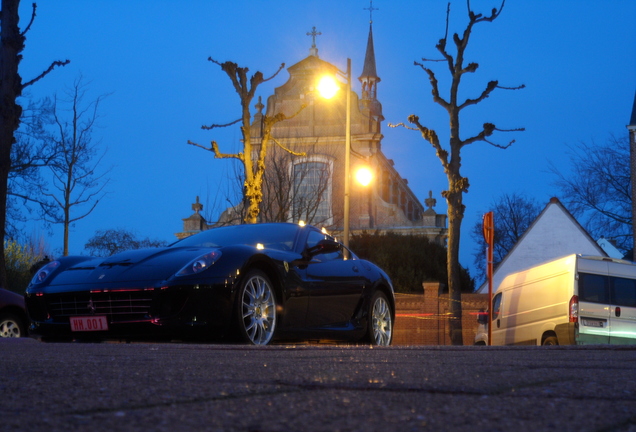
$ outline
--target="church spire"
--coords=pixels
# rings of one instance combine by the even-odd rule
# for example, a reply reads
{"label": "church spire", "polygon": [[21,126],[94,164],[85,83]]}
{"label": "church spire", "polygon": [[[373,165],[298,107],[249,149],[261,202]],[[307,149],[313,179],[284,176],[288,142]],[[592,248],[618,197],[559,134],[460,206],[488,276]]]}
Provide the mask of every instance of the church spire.
{"label": "church spire", "polygon": [[362,74],[359,79],[364,83],[364,80],[370,81],[372,80],[378,82],[380,81],[376,71],[376,64],[374,48],[372,28],[372,23],[370,23],[370,27],[366,51],[364,65]]}
{"label": "church spire", "polygon": [[358,78],[362,85],[361,100],[361,106],[365,115],[367,115],[373,123],[378,123],[372,127],[379,131],[379,122],[383,120],[382,109],[381,105],[377,98],[377,84],[381,81],[377,73],[374,47],[372,22],[372,12],[377,9],[373,7],[371,0],[371,6],[367,8],[370,12],[369,34],[367,44],[364,64],[361,76]]}
{"label": "church spire", "polygon": [[375,56],[373,39],[372,26],[373,21],[372,16],[373,11],[379,9],[373,7],[373,1],[370,0],[370,6],[363,10],[369,10],[370,16],[369,22],[370,26],[365,58],[362,75],[359,78],[363,85],[363,92],[364,94],[365,81],[371,86],[373,87],[373,94],[372,98],[375,99],[375,84],[381,80],[377,77]]}

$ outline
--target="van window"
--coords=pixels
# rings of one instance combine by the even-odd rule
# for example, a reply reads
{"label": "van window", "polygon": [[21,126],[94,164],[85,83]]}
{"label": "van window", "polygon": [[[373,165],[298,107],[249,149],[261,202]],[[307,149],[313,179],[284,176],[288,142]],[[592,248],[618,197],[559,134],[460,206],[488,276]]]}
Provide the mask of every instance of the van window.
{"label": "van window", "polygon": [[579,273],[578,289],[579,301],[598,303],[609,303],[608,282],[608,278],[607,276]]}
{"label": "van window", "polygon": [[501,301],[502,297],[502,293],[498,293],[493,299],[493,305],[492,320],[493,320],[497,319],[500,311]]}
{"label": "van window", "polygon": [[614,277],[612,279],[611,304],[619,306],[636,307],[636,280]]}

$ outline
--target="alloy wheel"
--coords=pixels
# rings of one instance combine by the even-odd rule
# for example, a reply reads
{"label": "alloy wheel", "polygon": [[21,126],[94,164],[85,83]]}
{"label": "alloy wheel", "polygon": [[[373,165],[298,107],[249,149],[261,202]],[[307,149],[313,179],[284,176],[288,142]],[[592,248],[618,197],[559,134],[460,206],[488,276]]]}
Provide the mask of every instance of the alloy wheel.
{"label": "alloy wheel", "polygon": [[241,305],[243,329],[247,337],[252,344],[259,345],[265,345],[270,342],[274,334],[276,323],[276,305],[275,296],[269,280],[258,272],[246,281],[242,292]]}
{"label": "alloy wheel", "polygon": [[8,338],[11,337],[21,337],[21,330],[19,324],[15,321],[11,319],[5,319],[0,322],[0,337]]}
{"label": "alloy wheel", "polygon": [[386,346],[390,345],[392,338],[392,323],[391,310],[386,298],[382,295],[378,295],[373,304],[371,316],[373,332],[373,342],[377,345],[382,346]]}

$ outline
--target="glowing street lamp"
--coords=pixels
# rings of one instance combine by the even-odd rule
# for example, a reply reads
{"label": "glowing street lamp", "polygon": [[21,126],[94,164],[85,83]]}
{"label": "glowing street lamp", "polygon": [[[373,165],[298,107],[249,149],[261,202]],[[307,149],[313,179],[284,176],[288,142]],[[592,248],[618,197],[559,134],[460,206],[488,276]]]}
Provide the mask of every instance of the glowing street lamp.
{"label": "glowing street lamp", "polygon": [[[344,222],[343,243],[348,249],[349,245],[349,218],[350,196],[350,181],[349,177],[350,165],[351,137],[351,59],[347,57],[347,71],[343,72],[336,68],[338,74],[346,80],[346,115],[345,138],[345,172],[344,195]],[[334,96],[338,89],[338,85],[333,77],[331,77],[331,83],[327,83],[330,77],[323,77],[318,85],[318,90],[322,96],[328,99]]]}
{"label": "glowing street lamp", "polygon": [[355,177],[356,181],[363,186],[367,186],[371,183],[373,176],[373,175],[371,171],[368,167],[364,166],[365,167],[360,167],[356,172]]}
{"label": "glowing street lamp", "polygon": [[339,86],[336,80],[331,76],[327,75],[322,77],[317,85],[317,89],[321,96],[326,99],[332,99],[339,90]]}

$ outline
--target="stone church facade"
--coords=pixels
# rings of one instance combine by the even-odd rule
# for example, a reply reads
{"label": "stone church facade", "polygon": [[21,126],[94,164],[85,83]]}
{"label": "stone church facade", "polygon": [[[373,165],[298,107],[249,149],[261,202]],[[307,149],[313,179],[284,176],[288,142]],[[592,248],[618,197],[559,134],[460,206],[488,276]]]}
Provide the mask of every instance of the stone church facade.
{"label": "stone church facade", "polygon": [[[259,98],[253,118],[251,134],[255,151],[258,151],[262,136],[263,111],[270,117],[282,112],[287,116],[296,115],[275,125],[270,138],[263,191],[264,197],[259,218],[259,222],[286,221],[295,223],[301,220],[317,226],[323,226],[336,235],[342,232],[344,224],[344,214],[346,83],[342,83],[340,91],[331,100],[324,99],[317,92],[316,86],[320,77],[326,74],[337,76],[339,71],[336,66],[320,58],[315,44],[316,28],[309,34],[313,41],[309,56],[288,68],[289,77],[286,83],[276,88],[264,106]],[[358,79],[361,84],[361,96],[351,91],[351,108],[350,203],[349,220],[351,233],[370,232],[392,232],[425,236],[437,243],[445,245],[447,236],[446,215],[434,212],[436,202],[430,191],[423,205],[394,167],[394,163],[382,152],[383,138],[381,124],[384,119],[377,88],[381,80],[377,74],[373,40],[372,23],[370,25],[364,65]],[[241,223],[242,205],[227,209],[215,224],[208,225],[200,214],[202,207],[198,200],[193,206],[194,214],[184,220],[184,230],[176,236],[180,238],[218,225]],[[359,185],[353,178],[360,167],[370,168],[374,178],[368,186]],[[383,143],[388,147],[396,143]]]}

